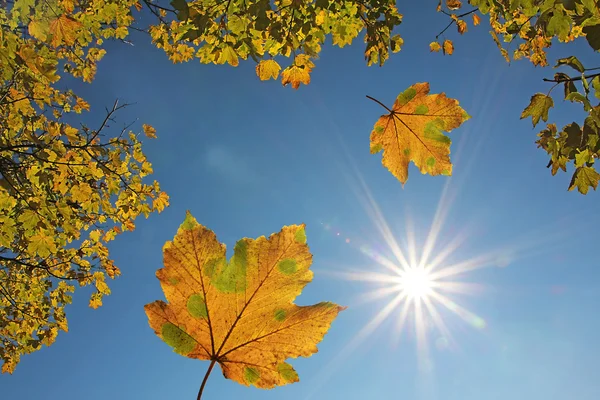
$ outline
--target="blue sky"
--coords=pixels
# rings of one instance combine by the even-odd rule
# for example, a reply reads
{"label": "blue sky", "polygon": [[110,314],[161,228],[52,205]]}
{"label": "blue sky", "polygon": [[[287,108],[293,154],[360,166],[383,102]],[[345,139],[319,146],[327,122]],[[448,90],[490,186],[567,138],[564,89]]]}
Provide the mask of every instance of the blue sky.
{"label": "blue sky", "polygon": [[[460,38],[453,28],[446,37],[455,40],[455,54],[450,57],[429,53],[428,44],[448,21],[431,6],[415,2],[414,8],[399,7],[405,18],[399,30],[406,43],[382,68],[365,66],[362,41],[343,49],[326,45],[313,71],[311,84],[296,91],[277,82],[259,82],[251,60],[237,68],[189,63],[175,66],[143,36],[133,36],[135,47],[112,43],[92,86],[71,81],[73,89],[92,104],[92,112],[84,118],[95,127],[116,97],[135,104],[118,114],[114,131],[137,118],[136,130],[145,122],[157,128],[158,140],[144,140],[144,149],[154,167],[154,177],[171,196],[171,206],[161,214],[138,222],[136,232],[122,234],[109,248],[124,275],[110,284],[113,292],[98,311],[87,308],[88,289],[79,290],[68,309],[69,333],[61,333],[53,346],[23,358],[12,376],[0,375],[3,399],[194,399],[209,362],[179,357],[149,329],[143,305],[164,298],[154,271],[162,267],[161,247],[173,237],[187,209],[231,249],[237,239],[272,234],[288,224],[305,223],[315,276],[296,302],[302,306],[326,300],[349,306],[334,323],[312,358],[292,360],[301,382],[267,391],[242,386],[223,377],[217,368],[210,377],[204,398],[284,399],[529,400],[600,399],[600,383],[597,378],[600,281],[594,229],[600,222],[597,193],[581,194],[566,191],[571,174],[550,175],[546,153],[535,146],[537,129],[518,117],[532,94],[550,89],[540,78],[553,76],[554,70],[535,68],[525,60],[506,65],[489,35],[485,22]],[[440,209],[445,216],[432,257],[461,234],[465,242],[444,261],[447,265],[493,253],[490,264],[455,278],[482,286],[474,295],[448,294],[451,299],[486,321],[484,327],[475,327],[442,306],[437,307],[454,341],[434,329],[427,331],[429,354],[419,351],[411,323],[399,334],[396,327],[400,309],[391,313],[369,336],[358,335],[390,301],[391,296],[365,303],[363,294],[376,288],[372,283],[339,279],[341,270],[386,271],[360,248],[392,257],[373,215],[374,202],[400,246],[406,249],[409,222],[418,248],[422,247]],[[405,188],[381,165],[381,155],[369,155],[369,133],[384,109],[364,97],[368,94],[391,106],[397,94],[416,82],[430,82],[432,90],[457,99],[473,118],[452,133],[453,178],[423,176],[412,166]],[[577,106],[563,103],[557,95],[550,118],[560,126],[583,117]],[[552,47],[552,57],[570,56],[574,45],[584,64],[598,60],[585,43]]]}

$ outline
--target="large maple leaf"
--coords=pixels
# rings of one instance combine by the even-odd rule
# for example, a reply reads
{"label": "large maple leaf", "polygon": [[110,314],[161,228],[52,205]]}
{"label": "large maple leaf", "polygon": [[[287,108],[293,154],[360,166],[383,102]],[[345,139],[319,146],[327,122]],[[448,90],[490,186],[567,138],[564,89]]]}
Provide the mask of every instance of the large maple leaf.
{"label": "large maple leaf", "polygon": [[300,356],[307,357],[318,351],[316,345],[321,341],[335,318],[344,308],[328,301],[309,306],[299,306],[292,303],[311,279],[313,274],[309,269],[312,259],[306,241],[304,225],[287,226],[267,239],[263,235],[257,239],[243,238],[236,243],[233,257],[227,262],[225,245],[221,244],[212,231],[199,224],[188,212],[173,241],[166,243],[163,249],[165,267],[158,270],[157,275],[168,302],[156,301],[145,306],[150,325],[159,337],[174,348],[175,352],[188,357],[212,361],[209,370],[217,363],[221,366],[224,376],[244,385],[254,385],[260,388],[269,388],[298,381],[298,373],[284,360]]}
{"label": "large maple leaf", "polygon": [[449,159],[451,139],[441,132],[448,132],[458,127],[470,117],[459,105],[457,100],[449,98],[443,93],[429,95],[429,83],[416,83],[400,94],[397,98],[391,110],[378,101],[368,96],[386,108],[390,113],[386,115],[382,115],[376,123],[370,137],[371,144],[370,149],[373,155],[383,150],[382,164],[404,185],[408,178],[408,167],[410,160],[418,167],[421,172],[433,175],[452,175],[452,165]]}

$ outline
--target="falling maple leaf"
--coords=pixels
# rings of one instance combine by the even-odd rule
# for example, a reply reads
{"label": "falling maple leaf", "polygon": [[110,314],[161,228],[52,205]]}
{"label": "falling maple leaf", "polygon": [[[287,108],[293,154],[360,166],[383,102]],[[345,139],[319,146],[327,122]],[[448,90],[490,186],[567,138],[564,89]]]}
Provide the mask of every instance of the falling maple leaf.
{"label": "falling maple leaf", "polygon": [[328,330],[332,321],[345,308],[326,301],[310,306],[297,306],[293,302],[314,275],[309,269],[312,259],[307,245],[304,225],[287,226],[267,239],[263,236],[256,239],[241,238],[235,245],[233,257],[227,262],[225,245],[219,243],[214,233],[198,223],[192,215],[188,212],[173,241],[166,243],[163,249],[165,267],[156,272],[168,302],[156,301],[145,306],[150,325],[159,337],[174,348],[176,353],[192,358],[211,360],[208,374],[216,362],[220,365],[225,377],[245,385],[253,385],[260,388],[269,388],[298,381],[298,373],[284,360],[301,356],[308,357],[318,351],[316,347]]}
{"label": "falling maple leaf", "polygon": [[145,135],[149,138],[153,138],[153,139],[157,138],[155,128],[150,125],[146,124],[143,124],[142,127]]}
{"label": "falling maple leaf", "polygon": [[386,107],[390,113],[386,115],[382,115],[376,123],[370,137],[371,145],[371,153],[375,154],[383,150],[382,164],[404,185],[408,178],[408,165],[411,160],[419,168],[422,173],[428,173],[432,175],[452,175],[452,165],[449,157],[451,140],[441,132],[448,132],[458,127],[470,117],[459,105],[457,100],[449,98],[443,93],[429,95],[429,83],[416,83],[406,90],[399,94],[391,110]]}
{"label": "falling maple leaf", "polygon": [[479,25],[480,23],[480,17],[476,14],[472,14],[473,24],[475,26]]}

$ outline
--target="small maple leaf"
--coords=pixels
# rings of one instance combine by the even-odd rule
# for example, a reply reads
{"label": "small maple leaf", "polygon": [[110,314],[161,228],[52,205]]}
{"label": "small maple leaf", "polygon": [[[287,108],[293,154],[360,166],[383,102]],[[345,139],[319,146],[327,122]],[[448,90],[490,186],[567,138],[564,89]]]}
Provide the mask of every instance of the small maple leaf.
{"label": "small maple leaf", "polygon": [[436,41],[429,43],[430,51],[433,52],[438,52],[442,49],[441,48],[440,44]]}
{"label": "small maple leaf", "polygon": [[310,73],[314,65],[309,56],[305,54],[298,54],[294,60],[294,64],[286,68],[282,72],[282,84],[285,86],[290,83],[294,89],[298,89],[301,83],[308,85],[310,82]]}
{"label": "small maple leaf", "polygon": [[73,45],[77,38],[77,34],[82,25],[81,23],[64,14],[54,20],[50,24],[50,28],[49,30],[52,36],[51,43],[53,47],[57,47],[62,44]]}
{"label": "small maple leaf", "polygon": [[143,124],[142,126],[144,134],[149,138],[153,138],[153,139],[157,138],[155,128],[150,125],[146,124]]}
{"label": "small maple leaf", "polygon": [[449,10],[456,10],[461,8],[462,6],[462,2],[459,0],[446,0],[446,4]]}
{"label": "small maple leaf", "polygon": [[457,20],[456,22],[458,31],[461,35],[467,32],[467,23],[463,20]]}
{"label": "small maple leaf", "polygon": [[451,40],[445,40],[443,43],[443,53],[448,55],[452,55],[454,50],[454,48],[453,44]]}
{"label": "small maple leaf", "polygon": [[441,132],[448,132],[458,127],[470,117],[459,105],[457,100],[449,98],[443,93],[429,95],[429,83],[417,83],[400,94],[397,98],[389,114],[381,116],[375,125],[370,137],[371,145],[371,153],[375,154],[383,150],[382,164],[404,185],[408,178],[408,167],[410,160],[419,168],[422,173],[428,173],[432,175],[452,175],[452,165],[449,157],[451,140]]}
{"label": "small maple leaf", "polygon": [[576,169],[575,173],[573,174],[571,182],[568,189],[570,191],[577,187],[578,191],[583,194],[587,194],[589,187],[592,187],[595,191],[600,181],[600,175],[593,167],[583,166]]}
{"label": "small maple leaf", "polygon": [[214,233],[198,223],[192,215],[188,212],[173,241],[166,243],[163,249],[165,267],[156,272],[168,302],[156,301],[145,306],[150,325],[158,336],[173,348],[179,354],[192,358],[209,360],[220,365],[225,377],[241,384],[269,388],[298,381],[298,375],[286,359],[312,355],[338,313],[345,308],[325,301],[308,307],[292,303],[311,279],[313,274],[309,269],[312,259],[306,241],[304,225],[287,226],[267,239],[263,236],[256,239],[243,238],[236,243],[233,257],[227,262],[225,246],[218,241]]}
{"label": "small maple leaf", "polygon": [[480,24],[480,17],[476,14],[472,14],[473,25],[476,26]]}
{"label": "small maple leaf", "polygon": [[530,100],[530,104],[524,109],[519,119],[523,119],[531,115],[533,126],[535,127],[541,118],[545,123],[548,119],[548,115],[549,109],[554,106],[552,97],[542,93],[537,93],[532,96]]}
{"label": "small maple leaf", "polygon": [[281,68],[279,64],[275,60],[270,59],[266,60],[262,60],[257,64],[256,69],[257,76],[262,80],[275,79],[279,76],[279,72]]}

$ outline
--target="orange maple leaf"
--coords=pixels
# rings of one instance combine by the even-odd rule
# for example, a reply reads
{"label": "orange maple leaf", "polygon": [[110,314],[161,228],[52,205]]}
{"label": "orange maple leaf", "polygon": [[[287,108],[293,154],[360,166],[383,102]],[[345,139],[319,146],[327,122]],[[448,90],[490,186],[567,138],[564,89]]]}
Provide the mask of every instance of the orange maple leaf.
{"label": "orange maple leaf", "polygon": [[312,355],[338,313],[345,308],[329,302],[323,302],[310,306],[299,306],[293,303],[314,274],[309,269],[312,259],[306,241],[304,225],[287,226],[267,239],[263,236],[256,239],[241,238],[235,246],[233,257],[227,262],[225,246],[218,241],[214,233],[198,223],[188,212],[173,241],[165,244],[163,251],[165,267],[156,272],[168,302],[156,301],[145,306],[150,325],[158,336],[183,356],[211,361],[208,374],[216,362],[220,365],[225,377],[245,385],[253,385],[260,388],[269,388],[298,381],[298,375],[286,359]]}
{"label": "orange maple leaf", "polygon": [[371,153],[375,154],[383,150],[382,164],[404,185],[408,178],[408,167],[410,160],[419,168],[421,172],[433,175],[452,175],[452,165],[449,157],[451,140],[441,132],[448,132],[457,127],[471,117],[459,106],[458,100],[447,98],[444,93],[429,95],[429,83],[418,83],[399,94],[389,114],[381,116],[375,125],[370,137],[371,145]]}

